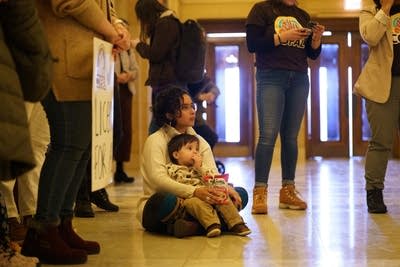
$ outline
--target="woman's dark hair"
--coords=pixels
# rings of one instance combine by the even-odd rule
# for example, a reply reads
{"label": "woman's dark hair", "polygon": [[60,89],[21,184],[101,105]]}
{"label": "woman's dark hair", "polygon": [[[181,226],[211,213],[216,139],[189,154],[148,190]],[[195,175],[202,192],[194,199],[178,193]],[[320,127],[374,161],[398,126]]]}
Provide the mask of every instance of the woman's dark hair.
{"label": "woman's dark hair", "polygon": [[[282,0],[266,0],[272,3],[272,8],[273,12],[277,15],[281,15],[285,9],[286,10],[287,10],[287,6],[284,4]],[[297,7],[297,5],[294,6]]]}
{"label": "woman's dark hair", "polygon": [[175,164],[178,164],[178,160],[173,157],[173,152],[179,151],[181,148],[187,144],[191,143],[196,142],[199,144],[199,140],[195,135],[189,134],[184,134],[186,133],[182,134],[179,134],[177,135],[172,138],[171,139],[168,144],[168,152],[171,162]]}
{"label": "woman's dark hair", "polygon": [[381,5],[380,0],[374,0],[374,2],[376,6],[377,9],[380,9],[381,7]]}
{"label": "woman's dark hair", "polygon": [[[176,117],[180,116],[181,110],[181,106],[183,102],[183,98],[184,94],[189,95],[188,92],[178,87],[170,87],[159,92],[155,100],[155,102],[152,108],[154,118],[158,126],[162,127],[165,124],[169,124],[174,127],[176,124]],[[173,115],[173,119],[167,118],[167,114]]]}
{"label": "woman's dark hair", "polygon": [[168,9],[156,0],[138,0],[135,6],[135,12],[137,17],[140,22],[140,41],[144,41],[151,36],[154,31],[155,25],[161,14]]}

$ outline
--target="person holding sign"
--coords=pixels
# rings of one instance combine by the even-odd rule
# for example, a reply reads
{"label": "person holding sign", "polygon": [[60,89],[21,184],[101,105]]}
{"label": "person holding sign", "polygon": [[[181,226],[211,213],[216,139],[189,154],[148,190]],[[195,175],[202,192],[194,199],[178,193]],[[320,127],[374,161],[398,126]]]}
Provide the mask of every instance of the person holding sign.
{"label": "person holding sign", "polygon": [[[220,199],[220,194],[218,190],[214,188],[206,186],[196,186],[180,183],[170,178],[166,165],[170,162],[167,145],[171,138],[179,134],[185,133],[198,136],[199,142],[199,153],[202,157],[202,169],[209,170],[213,173],[218,173],[210,146],[202,137],[197,135],[193,128],[195,120],[195,106],[187,91],[176,87],[171,87],[160,92],[156,99],[153,109],[153,115],[160,129],[148,137],[145,142],[141,162],[141,171],[143,178],[143,196],[139,199],[138,204],[137,218],[147,231],[172,235],[175,233],[171,229],[175,228],[175,223],[180,223],[179,228],[181,232],[180,237],[197,234],[198,229],[198,224],[183,219],[179,216],[184,211],[183,206],[184,201],[196,198],[206,202],[210,205],[218,204]],[[247,203],[248,195],[245,189],[236,187],[227,186],[228,194],[235,206],[244,208]]]}
{"label": "person holding sign", "polygon": [[52,0],[50,1],[36,1],[39,15],[42,20],[53,55],[55,59],[53,84],[51,92],[42,102],[49,122],[50,132],[50,144],[41,173],[39,183],[37,210],[29,229],[22,247],[22,254],[28,256],[36,256],[43,262],[50,264],[79,264],[87,262],[87,254],[96,254],[100,252],[100,246],[97,242],[83,240],[74,230],[72,226],[73,207],[78,189],[84,176],[90,155],[91,147],[91,111],[93,56],[93,37],[103,38],[114,45],[115,51],[127,50],[131,41],[129,34],[116,18],[113,1],[87,0],[78,1],[70,0]]}

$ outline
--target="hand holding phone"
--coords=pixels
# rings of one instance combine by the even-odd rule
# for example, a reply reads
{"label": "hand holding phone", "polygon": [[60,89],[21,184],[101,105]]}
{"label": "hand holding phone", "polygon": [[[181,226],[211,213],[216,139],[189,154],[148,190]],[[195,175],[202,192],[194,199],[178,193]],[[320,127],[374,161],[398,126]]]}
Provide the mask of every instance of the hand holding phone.
{"label": "hand holding phone", "polygon": [[319,24],[317,23],[319,22],[313,21],[309,21],[307,24],[307,28],[312,29],[314,28],[312,27],[314,27]]}

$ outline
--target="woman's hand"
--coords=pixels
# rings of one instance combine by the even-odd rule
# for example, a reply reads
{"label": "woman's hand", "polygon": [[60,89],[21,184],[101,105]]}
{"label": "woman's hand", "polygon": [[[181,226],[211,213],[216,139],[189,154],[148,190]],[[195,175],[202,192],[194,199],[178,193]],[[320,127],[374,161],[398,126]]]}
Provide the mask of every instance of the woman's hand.
{"label": "woman's hand", "polygon": [[[209,204],[213,205],[215,204],[219,204],[225,199],[221,198],[221,197],[219,192],[215,189],[211,187],[203,186],[201,187],[197,187],[194,192],[193,196],[198,198],[204,201]],[[240,200],[240,195],[239,198]]]}
{"label": "woman's hand", "polygon": [[311,34],[311,30],[310,30],[306,28],[292,28],[294,29],[290,29],[286,30],[282,29],[279,34],[280,39],[281,43],[285,43],[289,41],[301,40],[305,39]]}
{"label": "woman's hand", "polygon": [[232,186],[228,185],[228,193],[234,205],[240,209],[242,208],[242,201],[240,195],[238,193]]}
{"label": "woman's hand", "polygon": [[202,93],[198,95],[198,99],[202,101],[206,100],[207,104],[211,104],[215,102],[216,96],[213,92],[209,92],[207,93]]}
{"label": "woman's hand", "polygon": [[113,25],[120,38],[113,43],[116,47],[118,51],[122,51],[127,50],[130,48],[131,42],[131,37],[129,32],[121,23],[117,23]]}
{"label": "woman's hand", "polygon": [[121,72],[121,73],[117,75],[117,82],[123,84],[124,84],[128,83],[131,77],[131,75],[129,73],[125,72]]}
{"label": "woman's hand", "polygon": [[325,30],[325,26],[320,24],[316,24],[318,25],[313,26],[312,31],[312,40],[311,45],[313,49],[317,49],[321,44],[321,40],[323,33]]}
{"label": "woman's hand", "polygon": [[325,30],[325,26],[320,24],[315,25],[312,29],[312,34],[313,32],[312,39],[315,40],[321,40],[323,34]]}

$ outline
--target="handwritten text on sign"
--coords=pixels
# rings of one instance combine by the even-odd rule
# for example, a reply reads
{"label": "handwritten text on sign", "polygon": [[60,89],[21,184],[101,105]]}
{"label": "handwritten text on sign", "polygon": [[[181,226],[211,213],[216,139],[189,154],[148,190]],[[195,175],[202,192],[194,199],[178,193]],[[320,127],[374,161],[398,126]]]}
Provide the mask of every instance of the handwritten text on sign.
{"label": "handwritten text on sign", "polygon": [[112,54],[112,44],[94,37],[93,77],[92,100],[92,161],[91,165],[92,175],[92,191],[100,189],[112,182],[113,138],[113,102],[114,62]]}

